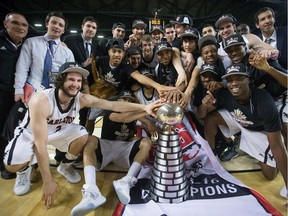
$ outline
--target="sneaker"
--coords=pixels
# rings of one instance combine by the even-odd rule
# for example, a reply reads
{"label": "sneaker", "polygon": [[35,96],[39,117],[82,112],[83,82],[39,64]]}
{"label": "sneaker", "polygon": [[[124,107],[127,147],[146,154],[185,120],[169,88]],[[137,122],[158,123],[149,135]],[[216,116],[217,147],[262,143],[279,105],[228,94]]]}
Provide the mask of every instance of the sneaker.
{"label": "sneaker", "polygon": [[135,177],[131,176],[125,176],[119,180],[113,181],[113,185],[116,192],[121,203],[125,205],[129,203],[130,201],[130,188],[131,188],[137,183],[137,179]]}
{"label": "sneaker", "polygon": [[16,172],[17,176],[16,177],[15,185],[14,186],[14,190],[15,194],[19,196],[19,195],[23,195],[27,193],[30,189],[30,180],[31,170],[31,166],[27,166],[29,167],[25,170],[21,172]]}
{"label": "sneaker", "polygon": [[69,183],[77,183],[81,181],[81,177],[75,170],[72,164],[70,165],[69,165],[65,163],[61,162],[59,166],[57,168],[58,173],[59,173],[64,176]]}
{"label": "sneaker", "polygon": [[39,182],[42,178],[42,177],[37,167],[33,165],[32,164],[32,169],[30,179],[30,183],[35,183]]}
{"label": "sneaker", "polygon": [[280,190],[280,194],[283,198],[288,199],[288,191],[285,186]]}
{"label": "sneaker", "polygon": [[221,155],[220,160],[223,161],[229,161],[237,157],[239,154],[238,150],[236,146],[234,146],[230,148]]}
{"label": "sneaker", "polygon": [[97,208],[104,204],[106,202],[106,198],[101,194],[97,186],[95,185],[88,185],[84,184],[83,186],[82,193],[83,197],[80,203],[73,208],[71,212],[71,215],[74,216],[82,216],[88,214],[88,213],[93,211]]}

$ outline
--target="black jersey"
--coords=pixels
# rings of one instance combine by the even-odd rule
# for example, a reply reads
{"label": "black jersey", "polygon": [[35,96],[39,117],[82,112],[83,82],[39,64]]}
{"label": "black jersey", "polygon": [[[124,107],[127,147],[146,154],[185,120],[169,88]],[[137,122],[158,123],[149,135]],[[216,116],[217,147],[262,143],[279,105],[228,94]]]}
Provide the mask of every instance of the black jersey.
{"label": "black jersey", "polygon": [[263,90],[255,88],[251,88],[251,97],[249,101],[243,104],[238,102],[231,94],[227,89],[222,89],[216,92],[214,96],[217,100],[214,105],[219,108],[223,108],[229,111],[232,116],[239,124],[245,128],[250,130],[257,131],[275,132],[281,130],[281,125],[278,111],[274,102],[272,98],[269,93],[268,93]]}
{"label": "black jersey", "polygon": [[129,89],[129,79],[131,73],[135,71],[136,70],[129,65],[127,65],[123,60],[120,64],[120,65],[114,68],[111,68],[109,61],[110,57],[108,56],[103,56],[98,58],[96,62],[97,68],[97,69],[101,74],[106,81],[111,84],[117,87],[118,91],[120,91],[124,89]]}
{"label": "black jersey", "polygon": [[101,133],[101,137],[102,139],[113,140],[117,140],[128,141],[133,137],[135,130],[136,121],[130,122],[131,123],[126,123],[114,122],[109,119],[110,114],[115,111],[106,111],[104,116],[103,119],[103,124]]}

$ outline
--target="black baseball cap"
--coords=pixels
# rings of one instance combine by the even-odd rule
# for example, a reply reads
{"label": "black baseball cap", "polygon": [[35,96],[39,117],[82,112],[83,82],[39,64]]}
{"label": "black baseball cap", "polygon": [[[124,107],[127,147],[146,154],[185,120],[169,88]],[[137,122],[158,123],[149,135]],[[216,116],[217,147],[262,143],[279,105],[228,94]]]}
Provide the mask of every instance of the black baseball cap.
{"label": "black baseball cap", "polygon": [[117,28],[123,28],[125,30],[126,28],[125,24],[124,24],[120,22],[116,22],[118,23],[114,23],[112,27],[113,30]]}
{"label": "black baseball cap", "polygon": [[81,65],[76,62],[67,62],[63,64],[62,64],[60,68],[59,67],[59,71],[62,75],[63,74],[71,72],[75,72],[79,73],[85,78],[87,78],[89,74],[89,71],[81,67]]}
{"label": "black baseball cap", "polygon": [[200,75],[206,73],[206,72],[210,72],[216,75],[220,74],[219,73],[219,70],[217,66],[214,64],[203,64],[201,67],[200,71]]}
{"label": "black baseball cap", "polygon": [[182,39],[184,37],[192,37],[198,40],[199,39],[199,35],[200,35],[198,30],[195,28],[188,28],[190,29],[186,29],[184,32],[180,37]]}
{"label": "black baseball cap", "polygon": [[167,41],[163,41],[156,46],[156,51],[155,52],[156,54],[163,50],[173,50],[171,45]]}
{"label": "black baseball cap", "polygon": [[152,32],[158,31],[164,34],[164,33],[161,26],[152,26],[152,31],[151,29],[150,33],[154,33]]}
{"label": "black baseball cap", "polygon": [[224,50],[228,48],[229,47],[236,45],[243,45],[245,46],[246,44],[243,38],[240,34],[234,34],[232,35],[231,35],[224,39],[222,45]]}
{"label": "black baseball cap", "polygon": [[134,20],[132,25],[132,29],[136,27],[137,26],[141,26],[145,29],[147,26],[147,24],[143,23],[145,22],[140,19],[135,19],[137,20]]}
{"label": "black baseball cap", "polygon": [[120,91],[120,93],[118,95],[119,100],[120,99],[124,98],[128,98],[132,100],[133,102],[135,99],[135,98],[133,94],[130,90],[124,90]]}
{"label": "black baseball cap", "polygon": [[127,54],[128,58],[133,55],[141,55],[141,51],[139,47],[137,46],[132,46],[127,50]]}
{"label": "black baseball cap", "polygon": [[243,75],[249,77],[249,74],[248,74],[246,66],[240,63],[238,64],[232,64],[226,68],[226,74],[222,76],[222,79],[226,79],[228,76],[235,75]]}
{"label": "black baseball cap", "polygon": [[112,38],[108,41],[107,46],[109,51],[111,48],[118,48],[123,50],[124,52],[124,41],[122,39],[118,38]]}
{"label": "black baseball cap", "polygon": [[236,24],[237,22],[236,18],[232,15],[230,14],[224,14],[216,21],[215,26],[218,30],[220,23],[221,23],[225,21],[227,22],[231,22]]}
{"label": "black baseball cap", "polygon": [[180,14],[182,15],[178,15],[175,20],[170,20],[170,23],[174,25],[176,24],[187,25],[191,26],[193,25],[193,21],[191,17],[185,14]]}
{"label": "black baseball cap", "polygon": [[206,35],[204,36],[198,40],[198,46],[200,51],[204,46],[211,45],[211,44],[216,46],[217,48],[218,46],[218,44],[216,39],[215,36],[210,35]]}

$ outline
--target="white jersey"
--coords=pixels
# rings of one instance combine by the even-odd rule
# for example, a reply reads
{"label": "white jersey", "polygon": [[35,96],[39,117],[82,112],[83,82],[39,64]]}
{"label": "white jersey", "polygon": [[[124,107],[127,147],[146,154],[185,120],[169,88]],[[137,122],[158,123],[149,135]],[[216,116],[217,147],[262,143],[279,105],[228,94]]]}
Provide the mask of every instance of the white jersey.
{"label": "white jersey", "polygon": [[[159,99],[159,97],[158,93],[155,88],[154,91],[154,93],[152,97],[148,98],[144,95],[143,88],[141,88],[135,92],[135,95],[140,104],[144,104],[146,105],[152,103],[157,100]],[[158,120],[148,115],[145,117],[147,118],[151,121],[157,124]],[[139,121],[137,121],[136,125],[141,125],[143,124]]]}
{"label": "white jersey", "polygon": [[156,67],[159,63],[159,61],[157,56],[154,51],[153,56],[153,58],[149,61],[145,61],[143,57],[142,60],[142,62],[149,68],[154,72]]}
{"label": "white jersey", "polygon": [[[45,94],[47,96],[50,106],[50,111],[49,115],[47,119],[48,127],[48,135],[52,134],[58,131],[65,129],[68,125],[72,124],[74,120],[79,112],[80,109],[79,94],[72,100],[67,110],[63,111],[58,100],[57,93],[55,88],[51,88],[53,89],[47,89],[41,92],[41,94]],[[30,121],[29,112],[27,112],[24,118],[22,124],[21,122],[20,127],[25,128],[25,126]],[[29,124],[26,128],[29,132],[32,132],[31,128]]]}
{"label": "white jersey", "polygon": [[[47,119],[48,126],[48,130],[47,145],[51,145],[63,152],[68,152],[70,143],[83,136],[87,135],[87,131],[83,126],[73,123],[74,120],[80,109],[79,94],[72,100],[67,110],[63,111],[59,103],[57,90],[53,88],[54,89],[47,89],[38,94],[44,94],[47,96],[51,109],[49,115]],[[14,134],[14,138],[10,141],[5,150],[5,157],[4,162],[9,165],[16,164],[22,164],[30,160],[31,164],[37,163],[34,150],[34,138],[32,130],[30,126],[30,121],[29,110],[25,116],[21,124],[15,129]]]}
{"label": "white jersey", "polygon": [[140,104],[144,104],[146,105],[152,103],[160,98],[159,97],[159,96],[156,90],[154,90],[154,93],[152,97],[151,98],[147,98],[144,94],[142,87],[141,89],[137,90],[135,93],[136,97],[138,100]]}

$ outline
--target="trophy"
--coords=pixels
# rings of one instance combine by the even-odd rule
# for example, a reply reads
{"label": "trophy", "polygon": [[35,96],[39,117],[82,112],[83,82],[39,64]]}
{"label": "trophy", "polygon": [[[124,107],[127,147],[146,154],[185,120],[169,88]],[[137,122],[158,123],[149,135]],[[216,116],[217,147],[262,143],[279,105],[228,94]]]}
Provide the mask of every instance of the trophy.
{"label": "trophy", "polygon": [[150,186],[150,193],[153,200],[157,202],[164,203],[178,203],[182,202],[186,200],[188,196],[187,178],[186,177],[184,164],[182,152],[178,139],[178,134],[173,130],[173,126],[177,124],[183,120],[184,112],[181,107],[177,104],[167,103],[161,106],[157,112],[157,118],[159,122],[163,124],[163,130],[159,136],[155,158],[151,177]]}

